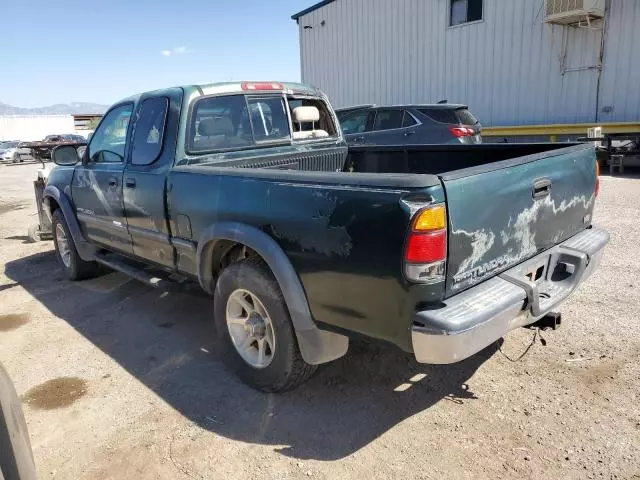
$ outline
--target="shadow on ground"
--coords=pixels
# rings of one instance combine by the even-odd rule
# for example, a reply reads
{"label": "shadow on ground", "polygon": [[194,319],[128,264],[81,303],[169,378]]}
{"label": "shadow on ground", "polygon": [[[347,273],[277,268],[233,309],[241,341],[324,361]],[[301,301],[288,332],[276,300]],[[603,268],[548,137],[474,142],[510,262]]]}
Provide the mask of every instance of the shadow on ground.
{"label": "shadow on ground", "polygon": [[347,356],[330,364],[324,365],[310,381],[295,391],[277,395],[262,394],[243,385],[217,360],[210,341],[212,302],[207,297],[159,292],[117,273],[82,282],[72,283],[63,278],[52,251],[9,262],[6,266],[6,275],[22,286],[54,314],[67,322],[163,399],[196,424],[219,435],[242,441],[277,446],[281,454],[301,459],[333,460],[344,457],[358,450],[403,420],[430,407],[444,398],[460,403],[476,398],[466,383],[482,363],[497,351],[495,346],[461,363],[447,366],[428,366],[416,364],[412,357],[393,347],[353,341]]}
{"label": "shadow on ground", "polygon": [[25,235],[15,235],[13,236],[5,237],[6,240],[15,240],[22,241],[22,243],[32,243],[29,241],[29,237]]}

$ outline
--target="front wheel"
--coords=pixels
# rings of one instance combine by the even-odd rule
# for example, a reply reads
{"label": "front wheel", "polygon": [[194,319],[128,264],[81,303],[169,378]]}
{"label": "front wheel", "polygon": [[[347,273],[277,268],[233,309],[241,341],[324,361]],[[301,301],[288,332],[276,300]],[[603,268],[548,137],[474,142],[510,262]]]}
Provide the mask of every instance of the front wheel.
{"label": "front wheel", "polygon": [[214,312],[216,331],[223,361],[236,373],[243,382],[256,389],[266,392],[280,392],[292,389],[304,382],[313,374],[317,367],[306,363],[300,353],[286,303],[276,280],[267,265],[260,258],[254,257],[233,264],[223,270],[217,282],[214,298]]}
{"label": "front wheel", "polygon": [[99,272],[99,267],[97,263],[84,261],[78,253],[63,214],[58,208],[52,214],[53,219],[52,226],[54,243],[56,255],[60,265],[70,280],[78,280],[90,277],[95,275]]}

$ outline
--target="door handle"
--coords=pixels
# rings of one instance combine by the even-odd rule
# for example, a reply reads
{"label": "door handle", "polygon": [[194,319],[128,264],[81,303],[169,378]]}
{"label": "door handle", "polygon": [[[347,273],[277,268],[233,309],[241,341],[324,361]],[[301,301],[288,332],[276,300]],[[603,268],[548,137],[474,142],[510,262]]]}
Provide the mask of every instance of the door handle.
{"label": "door handle", "polygon": [[355,137],[354,140],[356,142],[362,142],[364,141],[364,137],[362,136],[358,137]]}
{"label": "door handle", "polygon": [[136,186],[136,182],[135,178],[127,178],[125,181],[125,186],[128,188],[135,188]]}
{"label": "door handle", "polygon": [[118,185],[118,181],[117,177],[111,177],[108,182],[109,186],[116,186]]}
{"label": "door handle", "polygon": [[533,185],[532,194],[533,199],[536,200],[548,196],[550,192],[551,186],[551,182],[548,178],[543,178],[535,181]]}
{"label": "door handle", "polygon": [[408,131],[404,133],[404,135],[405,137],[415,134],[415,131]]}

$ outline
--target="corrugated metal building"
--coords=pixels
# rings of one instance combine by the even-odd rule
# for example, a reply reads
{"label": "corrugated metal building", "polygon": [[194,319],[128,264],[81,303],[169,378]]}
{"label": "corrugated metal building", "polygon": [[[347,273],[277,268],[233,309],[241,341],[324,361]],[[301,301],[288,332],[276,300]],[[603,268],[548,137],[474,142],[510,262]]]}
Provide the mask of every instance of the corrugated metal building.
{"label": "corrugated metal building", "polygon": [[[640,118],[640,0],[600,0],[607,9],[603,20],[585,19],[571,26],[550,24],[545,21],[547,12],[545,0],[326,0],[292,17],[299,24],[302,80],[317,86],[327,93],[335,107],[364,104],[432,103],[444,99],[454,103],[467,103],[484,125],[511,125],[600,122],[637,122]],[[554,0],[582,4],[585,0]]]}

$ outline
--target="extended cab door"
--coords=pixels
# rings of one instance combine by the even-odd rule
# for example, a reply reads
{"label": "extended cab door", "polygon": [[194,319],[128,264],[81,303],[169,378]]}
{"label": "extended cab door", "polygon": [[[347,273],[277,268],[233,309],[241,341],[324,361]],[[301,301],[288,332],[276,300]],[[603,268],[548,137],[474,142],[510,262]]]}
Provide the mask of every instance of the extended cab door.
{"label": "extended cab door", "polygon": [[171,267],[175,265],[173,247],[170,240],[170,233],[167,221],[166,188],[166,179],[175,157],[176,143],[183,93],[182,88],[173,88],[162,92],[143,96],[138,103],[134,116],[131,152],[124,175],[124,206],[135,255],[162,266]]}
{"label": "extended cab door", "polygon": [[122,177],[125,165],[125,154],[129,140],[129,127],[134,103],[126,103],[115,106],[103,117],[88,146],[82,163],[75,168],[72,186],[72,196],[77,212],[77,217],[87,239],[111,250],[132,254],[132,247],[124,212]]}

